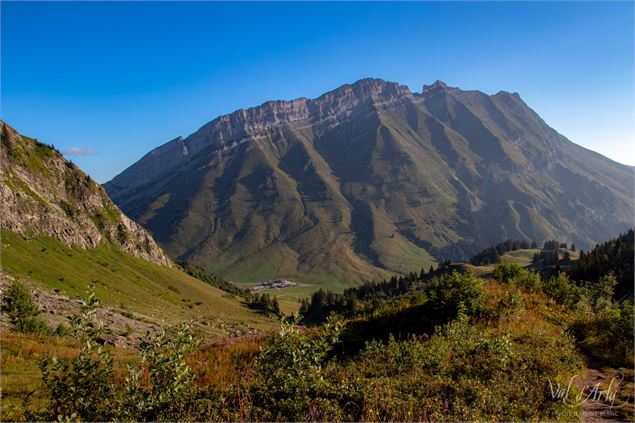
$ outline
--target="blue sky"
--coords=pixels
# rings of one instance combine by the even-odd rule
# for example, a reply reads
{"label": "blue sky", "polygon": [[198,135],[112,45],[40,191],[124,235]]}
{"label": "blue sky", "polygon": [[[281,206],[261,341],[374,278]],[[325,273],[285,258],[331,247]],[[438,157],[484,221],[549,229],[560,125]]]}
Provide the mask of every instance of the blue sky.
{"label": "blue sky", "polygon": [[575,142],[623,163],[635,165],[633,138],[633,3],[548,2],[438,3],[120,3],[14,3],[2,1],[1,117],[22,133],[53,144],[97,180],[104,183],[152,149],[177,136],[188,135],[216,116],[271,100],[317,96],[340,85],[370,76],[407,84],[414,92],[439,78],[452,86],[494,93],[500,90],[517,91],[549,124]]}

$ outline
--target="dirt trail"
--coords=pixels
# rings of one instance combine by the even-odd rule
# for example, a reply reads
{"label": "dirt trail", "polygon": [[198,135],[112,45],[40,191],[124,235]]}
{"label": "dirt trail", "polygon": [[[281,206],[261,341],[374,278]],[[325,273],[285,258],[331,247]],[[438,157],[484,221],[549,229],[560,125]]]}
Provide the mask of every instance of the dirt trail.
{"label": "dirt trail", "polygon": [[581,400],[584,400],[582,407],[582,415],[581,422],[586,423],[613,422],[621,422],[626,421],[623,413],[618,407],[619,403],[612,404],[609,396],[615,392],[617,380],[612,386],[610,391],[606,391],[607,385],[611,383],[608,376],[600,371],[598,363],[590,357],[585,356],[586,365],[581,377],[575,378],[574,385],[582,391],[584,395]]}

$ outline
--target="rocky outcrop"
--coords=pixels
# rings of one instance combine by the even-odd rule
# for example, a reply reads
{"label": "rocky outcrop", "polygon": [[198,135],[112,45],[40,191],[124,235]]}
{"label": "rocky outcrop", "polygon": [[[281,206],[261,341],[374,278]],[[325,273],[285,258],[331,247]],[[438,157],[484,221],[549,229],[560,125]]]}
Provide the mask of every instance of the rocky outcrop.
{"label": "rocky outcrop", "polygon": [[0,188],[1,200],[1,227],[26,236],[48,235],[68,245],[83,248],[94,248],[103,243],[109,243],[139,258],[165,266],[172,266],[171,262],[147,231],[123,214],[112,202],[103,188],[51,147],[19,134],[7,124],[0,120],[1,130],[0,169],[1,181]]}

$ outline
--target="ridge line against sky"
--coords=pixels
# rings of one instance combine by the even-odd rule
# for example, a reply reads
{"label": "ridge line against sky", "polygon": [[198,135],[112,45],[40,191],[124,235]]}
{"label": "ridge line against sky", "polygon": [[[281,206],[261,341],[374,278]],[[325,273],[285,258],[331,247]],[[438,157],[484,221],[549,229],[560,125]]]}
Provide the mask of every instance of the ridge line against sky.
{"label": "ridge line against sky", "polygon": [[2,2],[2,76],[1,95],[2,118],[22,133],[55,145],[72,159],[100,183],[109,180],[152,149],[180,135],[185,137],[218,116],[273,100],[290,100],[300,97],[314,98],[341,85],[370,77],[401,83],[416,93],[439,78],[451,86],[493,94],[501,90],[516,92],[551,126],[576,143],[622,163],[635,165],[633,138],[633,2],[596,3],[502,3],[250,3],[12,3]]}

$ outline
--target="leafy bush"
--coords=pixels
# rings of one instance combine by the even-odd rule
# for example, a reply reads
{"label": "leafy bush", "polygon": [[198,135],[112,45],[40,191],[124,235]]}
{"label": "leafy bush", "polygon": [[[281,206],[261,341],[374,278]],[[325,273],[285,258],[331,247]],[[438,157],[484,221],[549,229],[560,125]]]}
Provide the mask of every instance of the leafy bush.
{"label": "leafy bush", "polygon": [[523,288],[529,290],[539,289],[544,285],[538,273],[529,271],[523,268],[522,270],[513,280],[514,283]]}
{"label": "leafy bush", "polygon": [[80,316],[72,316],[71,321],[71,328],[75,337],[80,341],[82,346],[78,356],[69,362],[60,360],[55,357],[51,358],[43,358],[38,364],[42,375],[42,379],[50,394],[51,406],[48,414],[51,419],[95,421],[100,420],[109,420],[112,416],[112,407],[114,403],[114,388],[109,381],[112,374],[112,358],[108,351],[97,345],[97,341],[104,331],[104,326],[100,324],[95,325],[93,321],[93,315],[100,302],[92,294],[83,308]]}
{"label": "leafy bush", "polygon": [[161,328],[157,336],[148,342],[149,333],[141,347],[141,364],[136,367],[128,367],[128,374],[123,387],[123,394],[118,400],[118,417],[130,421],[176,420],[183,404],[187,402],[192,393],[196,375],[185,360],[187,354],[195,349],[200,340],[191,333],[190,327],[186,324],[182,324],[172,331],[168,331],[165,327]]}
{"label": "leafy bush", "polygon": [[579,339],[582,346],[605,364],[613,366],[633,368],[633,341],[634,335],[633,323],[635,316],[632,302],[627,300],[619,304],[604,305],[601,309],[591,311],[576,319],[572,325],[573,330]]}
{"label": "leafy bush", "polygon": [[537,273],[529,271],[512,262],[504,262],[496,265],[495,269],[493,271],[493,278],[500,283],[513,283],[525,289],[530,290],[537,289],[542,287],[542,282],[540,277]]}
{"label": "leafy bush", "polygon": [[251,390],[251,396],[253,403],[254,417],[259,420],[311,421],[316,420],[340,420],[342,416],[339,410],[335,388],[330,380],[325,377],[325,368],[329,362],[329,354],[334,346],[338,342],[341,326],[340,322],[327,322],[317,334],[311,334],[288,323],[283,323],[283,327],[277,336],[271,338],[269,343],[258,356],[255,365],[255,382]]}
{"label": "leafy bush", "polygon": [[363,407],[352,419],[357,420],[403,421],[418,420],[474,421],[479,420],[497,421],[532,420],[540,418],[553,418],[564,405],[556,403],[550,396],[545,380],[576,369],[579,363],[572,338],[565,334],[555,337],[539,332],[530,332],[518,338],[470,325],[465,314],[461,311],[456,320],[437,328],[436,333],[428,339],[415,337],[400,342],[392,338],[387,342],[371,341],[361,353],[342,370],[346,376],[345,380],[355,380],[360,389]]}
{"label": "leafy bush", "polygon": [[493,272],[493,278],[497,281],[501,283],[507,283],[512,281],[512,280],[520,275],[523,269],[516,264],[511,262],[504,262],[497,264]]}
{"label": "leafy bush", "polygon": [[42,332],[46,329],[46,325],[38,319],[39,311],[33,300],[32,296],[27,287],[16,281],[13,281],[3,298],[3,311],[7,313],[10,321],[13,324],[16,331],[27,333]]}
{"label": "leafy bush", "polygon": [[171,331],[161,328],[157,336],[151,339],[149,333],[141,347],[141,363],[135,367],[129,367],[122,387],[115,387],[113,377],[113,359],[108,350],[98,344],[106,329],[102,323],[94,321],[94,314],[100,303],[95,296],[91,295],[79,316],[71,316],[71,330],[81,345],[80,353],[70,361],[60,360],[55,357],[41,359],[38,364],[42,375],[42,380],[50,396],[50,408],[37,417],[46,420],[72,420],[95,421],[120,420],[132,421],[180,420],[183,407],[192,407],[190,401],[195,395],[194,383],[196,375],[186,362],[186,355],[198,345],[198,340],[191,333],[189,326],[184,324]]}
{"label": "leafy bush", "polygon": [[544,282],[544,290],[559,303],[571,308],[583,308],[587,299],[587,291],[582,287],[577,285],[569,279],[565,273],[559,272]]}
{"label": "leafy bush", "polygon": [[428,305],[433,313],[445,317],[449,320],[457,317],[460,309],[463,308],[468,315],[478,315],[482,309],[482,301],[485,293],[481,281],[470,273],[461,274],[457,272],[452,273],[433,278],[426,290],[428,298]]}
{"label": "leafy bush", "polygon": [[524,301],[519,288],[514,289],[510,288],[503,290],[496,290],[489,292],[485,300],[480,317],[490,323],[497,323],[514,319],[520,316],[525,307]]}

